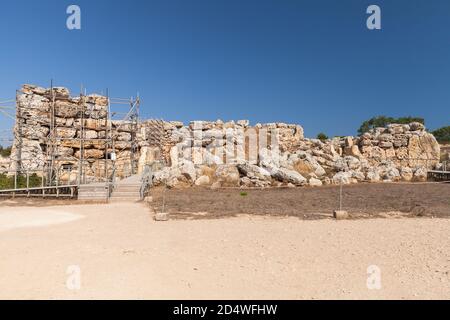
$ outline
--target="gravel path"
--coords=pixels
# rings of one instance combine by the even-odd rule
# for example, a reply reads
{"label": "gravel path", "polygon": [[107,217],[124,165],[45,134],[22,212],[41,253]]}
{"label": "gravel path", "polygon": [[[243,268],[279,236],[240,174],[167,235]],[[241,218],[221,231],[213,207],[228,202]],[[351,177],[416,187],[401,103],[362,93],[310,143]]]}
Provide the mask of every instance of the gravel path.
{"label": "gravel path", "polygon": [[[320,299],[450,299],[450,220],[425,218],[373,219],[338,221],[327,219],[308,221],[292,217],[282,217],[246,215],[233,218],[194,220],[173,220],[166,222],[153,222],[148,208],[139,204],[113,204],[109,205],[87,205],[41,208],[58,220],[58,212],[84,217],[73,221],[47,221],[47,225],[14,227],[0,232],[0,299],[129,299]],[[376,279],[379,270],[381,289],[368,289],[366,281]],[[1,207],[0,212],[0,225],[2,215],[15,215],[11,207]],[[80,289],[73,288],[73,279],[80,271]],[[20,207],[21,214],[34,212],[34,207]],[[375,273],[371,276],[366,272],[370,266]]]}

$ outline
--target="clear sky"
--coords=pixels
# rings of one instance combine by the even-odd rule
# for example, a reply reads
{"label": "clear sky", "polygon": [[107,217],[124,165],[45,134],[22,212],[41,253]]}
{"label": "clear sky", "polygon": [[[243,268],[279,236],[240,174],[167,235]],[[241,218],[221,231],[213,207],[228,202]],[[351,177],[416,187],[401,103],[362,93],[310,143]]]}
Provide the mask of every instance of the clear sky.
{"label": "clear sky", "polygon": [[[369,1],[359,0],[162,0],[156,1],[66,0],[14,1],[1,1],[0,38],[0,100],[14,98],[16,89],[26,82],[48,87],[52,78],[56,85],[69,87],[76,96],[82,83],[89,92],[104,92],[107,87],[113,97],[129,97],[139,92],[142,99],[142,116],[182,121],[248,119],[253,123],[278,121],[301,124],[310,138],[322,131],[330,135],[354,135],[362,121],[376,115],[425,117],[428,127],[433,129],[450,124],[450,0],[373,0]],[[366,8],[372,4],[380,5],[382,12],[382,30],[369,31],[366,26]],[[81,6],[81,30],[67,30],[66,25],[66,9],[71,3]],[[12,122],[0,115],[0,129],[9,128]]]}

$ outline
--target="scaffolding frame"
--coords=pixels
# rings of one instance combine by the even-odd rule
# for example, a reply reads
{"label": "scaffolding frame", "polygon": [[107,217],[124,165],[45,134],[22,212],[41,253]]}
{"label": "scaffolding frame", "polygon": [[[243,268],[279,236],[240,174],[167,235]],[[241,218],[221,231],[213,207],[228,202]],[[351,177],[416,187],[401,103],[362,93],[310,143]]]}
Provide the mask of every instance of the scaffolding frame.
{"label": "scaffolding frame", "polygon": [[[75,129],[75,137],[70,138],[59,135],[59,129],[68,127],[57,122],[56,101],[68,101],[73,102],[76,98],[72,97],[58,96],[51,80],[50,92],[43,96],[49,100],[50,106],[49,131],[46,137],[40,142],[40,146],[45,146],[45,162],[42,172],[46,187],[59,186],[61,174],[65,172],[63,165],[77,163],[77,174],[76,185],[87,184],[87,165],[97,162],[97,167],[94,172],[95,181],[89,182],[103,182],[108,185],[115,182],[116,162],[115,155],[122,150],[130,149],[130,160],[131,166],[130,175],[136,174],[138,162],[138,146],[136,137],[140,121],[139,113],[140,105],[139,95],[135,98],[126,99],[120,98],[110,98],[108,88],[106,96],[107,101],[106,116],[93,118],[93,110],[89,110],[86,91],[82,85],[78,100],[75,120],[71,128]],[[16,89],[15,109],[16,113],[15,131],[16,149],[16,159],[12,159],[16,164],[16,172],[29,172],[24,168],[23,161],[31,159],[22,159],[23,137],[23,127],[24,121],[20,114],[21,110],[18,104],[18,96],[24,92]],[[124,125],[129,125],[132,140],[126,143],[120,150],[116,150],[116,141],[119,136],[120,128]],[[86,138],[86,131],[90,129],[86,125],[89,120],[97,121],[95,132],[104,132],[104,135],[93,138]],[[104,154],[102,158],[90,156],[86,153],[86,143],[94,146],[98,150],[102,150]],[[65,144],[76,150],[73,155],[61,155]],[[68,173],[69,184],[71,184],[72,168]],[[128,110],[115,112],[111,109],[124,109],[126,105]],[[126,115],[120,119],[113,119],[121,115]],[[103,171],[99,164],[103,163]],[[14,111],[14,106],[9,109]]]}

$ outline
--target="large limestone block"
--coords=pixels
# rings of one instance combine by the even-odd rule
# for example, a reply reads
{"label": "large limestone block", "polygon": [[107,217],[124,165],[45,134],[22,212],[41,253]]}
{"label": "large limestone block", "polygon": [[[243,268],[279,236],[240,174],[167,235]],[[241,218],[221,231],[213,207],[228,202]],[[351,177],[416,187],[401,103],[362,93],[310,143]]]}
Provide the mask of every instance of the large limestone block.
{"label": "large limestone block", "polygon": [[[56,98],[61,98],[66,99],[70,98],[70,92],[67,88],[63,87],[53,87],[53,92]],[[51,93],[51,91],[50,89],[48,93]]]}
{"label": "large limestone block", "polygon": [[48,136],[49,132],[49,128],[47,127],[42,126],[38,125],[22,124],[19,130],[19,127],[17,127],[18,132],[17,130],[16,134],[21,134],[23,138],[37,140],[46,138]]}
{"label": "large limestone block", "polygon": [[386,154],[385,150],[377,146],[366,146],[362,147],[362,152],[365,158],[366,158],[371,162],[378,162],[382,161],[386,159]]}
{"label": "large limestone block", "polygon": [[11,161],[9,157],[2,157],[0,154],[0,171],[5,171],[9,169],[11,164]]}
{"label": "large limestone block", "polygon": [[56,101],[55,102],[55,115],[59,117],[68,118],[73,118],[77,117],[78,113],[79,113],[80,109],[78,105],[69,101],[62,100],[58,100]]}
{"label": "large limestone block", "polygon": [[107,109],[97,105],[93,104],[86,104],[84,111],[85,117],[86,117],[94,119],[105,119],[107,116]]}
{"label": "large limestone block", "polygon": [[26,139],[22,139],[22,143],[20,144],[16,141],[12,148],[11,156],[10,158],[14,161],[11,165],[13,169],[18,169],[17,166],[18,161],[21,161],[24,169],[29,170],[39,169],[43,168],[46,162],[46,158],[43,151],[39,141]]}
{"label": "large limestone block", "polygon": [[415,181],[423,182],[427,180],[427,176],[428,172],[427,168],[423,166],[418,166],[420,167],[415,168],[413,179]]}
{"label": "large limestone block", "polygon": [[246,163],[242,163],[237,165],[237,167],[239,171],[242,175],[246,176],[251,179],[265,180],[269,180],[271,176],[269,172],[263,168],[252,164]]}
{"label": "large limestone block", "polygon": [[215,176],[219,182],[220,181],[222,188],[223,186],[230,187],[235,187],[240,185],[240,175],[238,170],[236,166],[232,165],[219,165],[216,170],[215,175]]}
{"label": "large limestone block", "polygon": [[56,131],[56,136],[62,138],[74,138],[76,135],[77,131],[75,128],[63,127],[57,127],[55,131]]}
{"label": "large limestone block", "polygon": [[161,154],[161,152],[159,148],[153,147],[142,147],[140,150],[140,154],[138,162],[138,173],[142,173],[143,172],[146,165],[150,165],[155,162],[155,161],[160,160]]}
{"label": "large limestone block", "polygon": [[201,175],[203,176],[198,177],[196,181],[195,180],[195,185],[198,186],[203,186],[210,185],[211,181],[210,182],[210,177],[206,175]]}
{"label": "large limestone block", "polygon": [[272,168],[271,171],[271,176],[275,179],[279,181],[287,183],[291,183],[295,185],[303,185],[307,184],[307,179],[305,178],[300,174],[296,171],[287,169],[285,168]]}
{"label": "large limestone block", "polygon": [[97,105],[98,106],[103,108],[101,109],[106,109],[106,108],[108,105],[108,99],[107,97],[95,94],[92,94],[85,97],[86,102]]}
{"label": "large limestone block", "polygon": [[429,133],[425,133],[423,136],[415,135],[411,136],[409,140],[408,150],[409,160],[409,166],[412,167],[421,166],[425,166],[428,168],[432,168],[439,163],[440,155],[440,146],[433,135]]}
{"label": "large limestone block", "polygon": [[195,182],[197,177],[196,170],[194,164],[190,161],[182,159],[184,160],[180,161],[179,165],[178,167],[182,175],[184,175],[191,183]]}
{"label": "large limestone block", "polygon": [[343,185],[350,184],[353,182],[352,177],[352,173],[350,172],[339,172],[335,174],[332,179],[334,184],[338,184],[338,185],[342,184]]}
{"label": "large limestone block", "polygon": [[54,154],[55,154],[56,157],[70,157],[74,155],[74,149],[72,148],[61,146],[57,146]]}
{"label": "large limestone block", "polygon": [[21,112],[24,112],[24,110],[31,109],[38,109],[42,111],[45,111],[49,112],[50,110],[50,100],[44,97],[37,95],[31,94],[19,94],[17,97],[17,104],[20,109]]}
{"label": "large limestone block", "polygon": [[[106,128],[106,120],[102,119],[84,119],[84,128],[86,129],[98,131]],[[75,124],[78,128],[81,124],[81,119],[76,119]]]}
{"label": "large limestone block", "polygon": [[120,141],[131,141],[131,134],[127,132],[120,132],[116,135],[115,135],[117,140]]}
{"label": "large limestone block", "polygon": [[400,171],[400,174],[403,181],[411,181],[413,178],[413,170],[411,168],[407,167],[402,167]]}
{"label": "large limestone block", "polygon": [[[104,153],[102,150],[94,149],[85,149],[84,152],[84,157],[85,159],[89,158],[94,159],[100,159],[104,158]],[[80,154],[80,150],[79,150],[75,152],[75,156],[76,158],[80,158],[81,152]]]}
{"label": "large limestone block", "polygon": [[[84,130],[84,138],[87,139],[96,139],[98,138],[98,134],[97,131],[91,130]],[[77,137],[81,137],[81,131],[78,131],[77,136]]]}

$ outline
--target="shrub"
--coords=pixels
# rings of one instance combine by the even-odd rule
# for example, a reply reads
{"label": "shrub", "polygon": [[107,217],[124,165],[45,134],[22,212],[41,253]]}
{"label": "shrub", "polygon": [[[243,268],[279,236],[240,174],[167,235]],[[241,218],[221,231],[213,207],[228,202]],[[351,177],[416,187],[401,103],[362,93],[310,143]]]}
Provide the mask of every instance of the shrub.
{"label": "shrub", "polygon": [[436,138],[439,143],[450,143],[450,126],[446,126],[448,127],[443,127],[432,132],[432,133]]}
{"label": "shrub", "polygon": [[358,134],[362,135],[364,133],[370,130],[371,129],[378,127],[384,127],[390,124],[396,123],[397,124],[408,124],[412,122],[418,122],[424,124],[425,124],[425,120],[423,118],[417,117],[410,117],[412,116],[396,118],[383,116],[377,116],[363,122],[363,123],[358,130]]}
{"label": "shrub", "polygon": [[[0,189],[4,190],[7,189],[13,189],[15,186],[15,177],[13,176],[8,176],[5,174],[0,174]],[[42,178],[38,176],[36,175],[38,174],[33,174],[29,176],[29,188],[38,187],[42,185]],[[17,188],[26,188],[27,186],[27,180],[26,175],[20,173],[17,177]]]}
{"label": "shrub", "polygon": [[5,157],[9,157],[11,154],[11,147],[4,148],[3,146],[0,146],[0,156]]}
{"label": "shrub", "polygon": [[321,134],[320,132],[317,136],[317,139],[321,140],[322,142],[328,140],[329,138],[326,134],[321,132]]}

